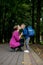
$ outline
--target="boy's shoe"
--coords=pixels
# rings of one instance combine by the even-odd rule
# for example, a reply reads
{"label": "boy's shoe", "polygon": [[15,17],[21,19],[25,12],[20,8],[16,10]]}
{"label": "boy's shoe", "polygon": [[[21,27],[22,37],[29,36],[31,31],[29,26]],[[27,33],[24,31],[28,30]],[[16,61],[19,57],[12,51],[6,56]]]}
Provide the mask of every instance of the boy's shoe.
{"label": "boy's shoe", "polygon": [[29,53],[29,50],[24,50],[25,53]]}

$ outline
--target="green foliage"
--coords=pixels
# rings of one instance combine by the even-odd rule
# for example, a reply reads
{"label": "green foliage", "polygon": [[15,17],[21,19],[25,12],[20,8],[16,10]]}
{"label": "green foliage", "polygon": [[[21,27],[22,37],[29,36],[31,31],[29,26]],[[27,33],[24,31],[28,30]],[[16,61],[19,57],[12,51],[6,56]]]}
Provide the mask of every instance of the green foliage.
{"label": "green foliage", "polygon": [[[24,22],[25,23],[27,21],[28,23],[29,19],[28,19],[29,18],[29,16],[32,16],[30,15],[30,12],[27,12],[31,10],[30,4],[28,4],[29,2],[28,0],[27,1],[26,0],[0,0],[0,23],[1,25],[0,25],[0,36],[1,36],[0,39],[3,36],[3,32],[5,34],[6,37],[5,38],[7,38],[8,40],[9,36],[11,37],[11,32],[12,32],[13,27],[15,25],[15,23],[20,24]],[[28,20],[28,21],[27,20]],[[3,30],[4,29],[4,30]],[[9,35],[10,34],[10,35]]]}
{"label": "green foliage", "polygon": [[[3,30],[2,32],[3,28],[3,24],[4,26],[4,31],[6,32],[7,36],[6,36],[8,40],[9,33],[12,32],[13,26],[17,23],[18,24],[25,23],[27,25],[28,24],[32,25],[32,0],[31,1],[29,0],[0,0],[0,25],[1,23],[0,28],[0,35],[2,35]],[[35,6],[33,7],[35,7],[34,12],[34,24],[36,22],[37,14],[36,16],[37,10],[37,0],[35,0],[34,3]],[[42,5],[41,3],[42,11],[41,9],[42,14],[41,12],[41,17],[43,17],[42,13],[43,15],[43,3],[41,1]],[[42,28],[43,24],[42,22],[40,26],[41,28],[41,32],[43,32],[43,29],[42,31],[43,27]],[[42,1],[43,1],[43,0],[42,0]]]}

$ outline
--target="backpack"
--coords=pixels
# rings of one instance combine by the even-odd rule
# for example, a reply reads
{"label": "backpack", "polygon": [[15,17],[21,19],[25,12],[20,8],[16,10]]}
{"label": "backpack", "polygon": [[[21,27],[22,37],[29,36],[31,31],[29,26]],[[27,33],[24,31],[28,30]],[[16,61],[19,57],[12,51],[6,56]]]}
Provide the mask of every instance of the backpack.
{"label": "backpack", "polygon": [[27,30],[29,36],[34,36],[35,34],[35,32],[33,28],[31,27],[33,26],[29,26],[28,25]]}

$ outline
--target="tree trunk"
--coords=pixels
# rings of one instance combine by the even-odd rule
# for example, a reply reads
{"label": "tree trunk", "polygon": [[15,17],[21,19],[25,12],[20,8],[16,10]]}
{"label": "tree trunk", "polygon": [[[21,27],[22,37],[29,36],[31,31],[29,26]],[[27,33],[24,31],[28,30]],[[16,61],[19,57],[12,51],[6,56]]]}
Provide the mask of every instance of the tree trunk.
{"label": "tree trunk", "polygon": [[40,16],[41,12],[40,14],[41,8],[41,0],[38,0],[37,3],[37,21],[36,32],[36,43],[40,43]]}
{"label": "tree trunk", "polygon": [[2,41],[4,44],[3,39],[4,41],[4,36],[5,30],[4,29],[5,23],[5,19],[4,18],[5,14],[3,12],[3,17],[2,26],[3,24],[2,31]]}
{"label": "tree trunk", "polygon": [[[34,30],[34,0],[32,0],[32,26]],[[34,44],[34,36],[32,39],[32,43]]]}

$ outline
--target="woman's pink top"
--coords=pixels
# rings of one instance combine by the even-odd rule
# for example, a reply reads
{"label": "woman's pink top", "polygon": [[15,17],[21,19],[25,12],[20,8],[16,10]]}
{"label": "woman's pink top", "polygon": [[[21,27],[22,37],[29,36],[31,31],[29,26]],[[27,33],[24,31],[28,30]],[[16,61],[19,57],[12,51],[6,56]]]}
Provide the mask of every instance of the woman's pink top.
{"label": "woman's pink top", "polygon": [[12,35],[12,36],[9,43],[10,45],[10,47],[14,48],[20,46],[20,42],[19,33],[17,30],[13,32]]}

